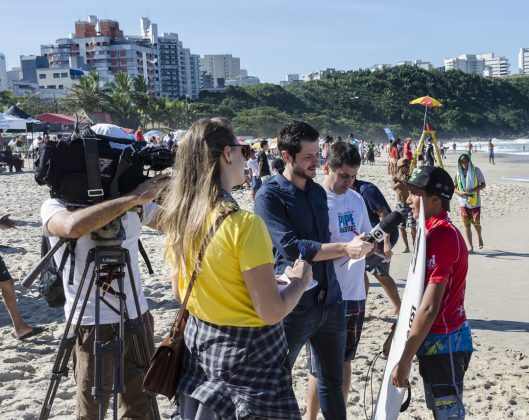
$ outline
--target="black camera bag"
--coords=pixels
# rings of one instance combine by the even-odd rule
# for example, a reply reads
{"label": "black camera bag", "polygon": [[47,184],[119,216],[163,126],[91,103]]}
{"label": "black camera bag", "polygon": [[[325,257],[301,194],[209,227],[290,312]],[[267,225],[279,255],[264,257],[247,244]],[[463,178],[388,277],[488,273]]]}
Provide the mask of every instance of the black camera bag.
{"label": "black camera bag", "polygon": [[[44,146],[36,163],[35,180],[41,185],[49,185],[51,197],[60,199],[75,204],[90,205],[125,194],[131,191],[146,179],[143,170],[143,160],[136,154],[146,143],[129,140],[106,137],[90,133],[82,138],[62,139],[57,142],[47,142]],[[91,188],[93,176],[89,176],[90,170],[87,170],[88,154],[84,148],[87,143],[96,144],[96,149],[92,156],[96,163],[97,174],[100,179],[99,188]]]}

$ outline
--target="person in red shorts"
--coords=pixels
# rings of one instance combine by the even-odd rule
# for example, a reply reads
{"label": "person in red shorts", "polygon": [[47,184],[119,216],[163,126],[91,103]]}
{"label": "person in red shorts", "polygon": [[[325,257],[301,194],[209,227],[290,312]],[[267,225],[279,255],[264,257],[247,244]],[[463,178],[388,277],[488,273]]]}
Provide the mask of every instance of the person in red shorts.
{"label": "person in red shorts", "polygon": [[423,167],[415,170],[407,182],[410,192],[408,203],[412,209],[414,218],[418,219],[421,197],[423,201],[426,224],[426,262],[425,289],[421,303],[413,320],[407,342],[400,360],[393,370],[391,376],[392,384],[398,388],[409,387],[408,378],[413,357],[417,355],[419,362],[419,371],[423,379],[427,407],[433,411],[435,420],[454,419],[464,419],[465,413],[463,402],[463,380],[473,351],[470,327],[466,317],[464,303],[468,265],[468,252],[463,238],[460,232],[452,223],[448,216],[450,200],[454,192],[454,186],[450,175],[441,167]]}
{"label": "person in red shorts", "polygon": [[458,171],[454,180],[455,186],[455,192],[458,196],[460,208],[461,219],[469,246],[469,253],[474,253],[472,237],[471,224],[475,228],[478,238],[478,243],[479,249],[483,248],[482,230],[480,222],[481,202],[480,191],[486,187],[485,179],[480,169],[473,165],[470,154],[465,152],[458,158]]}

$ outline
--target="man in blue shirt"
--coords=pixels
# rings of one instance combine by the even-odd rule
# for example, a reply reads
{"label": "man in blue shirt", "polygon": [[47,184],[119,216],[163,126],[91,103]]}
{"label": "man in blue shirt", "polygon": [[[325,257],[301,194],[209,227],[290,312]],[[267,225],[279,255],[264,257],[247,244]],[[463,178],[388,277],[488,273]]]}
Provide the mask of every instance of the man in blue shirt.
{"label": "man in blue shirt", "polygon": [[283,321],[285,333],[289,348],[289,364],[291,369],[304,343],[309,341],[317,356],[316,367],[318,382],[318,391],[322,413],[326,419],[340,420],[346,418],[342,389],[343,375],[343,357],[345,346],[345,313],[339,284],[334,270],[333,259],[346,257],[359,259],[372,249],[372,245],[362,240],[364,236],[356,237],[350,242],[330,243],[327,197],[324,189],[313,181],[319,161],[319,132],[303,121],[293,121],[281,127],[278,146],[286,168],[260,187],[255,200],[255,211],[266,223],[274,245],[275,272],[278,276],[300,256],[312,264],[313,275],[318,284],[303,295],[298,305]]}
{"label": "man in blue shirt", "polygon": [[[392,248],[398,240],[398,226],[384,239],[380,248],[372,255],[366,258],[366,271],[372,273],[381,284],[390,300],[393,305],[395,314],[399,314],[401,302],[396,284],[389,272],[390,268],[390,261],[392,254]],[[392,211],[381,191],[372,183],[364,181],[355,178],[352,189],[361,194],[365,202],[371,224],[374,227]],[[369,288],[369,283],[366,276],[366,295]]]}

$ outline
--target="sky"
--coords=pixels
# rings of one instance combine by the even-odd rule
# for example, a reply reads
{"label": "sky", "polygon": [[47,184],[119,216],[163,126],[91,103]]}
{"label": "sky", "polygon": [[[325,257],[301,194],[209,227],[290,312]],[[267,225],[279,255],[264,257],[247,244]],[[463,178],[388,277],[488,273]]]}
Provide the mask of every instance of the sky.
{"label": "sky", "polygon": [[0,51],[6,55],[8,69],[19,65],[19,55],[40,54],[40,44],[50,44],[74,31],[74,21],[85,20],[89,14],[118,21],[126,35],[139,35],[139,17],[149,17],[153,23],[158,23],[158,32],[176,32],[186,48],[195,54],[230,54],[241,59],[241,67],[264,82],[278,83],[288,73],[304,74],[322,69],[353,70],[378,64],[420,59],[441,67],[444,58],[467,53],[494,52],[496,56],[506,56],[511,62],[511,73],[518,73],[518,51],[520,47],[529,47],[529,37],[526,27],[529,14],[529,0],[480,1],[470,0],[364,0],[269,0],[265,1],[245,0],[127,0],[90,0],[85,2],[57,0],[0,0],[1,17],[0,32]]}

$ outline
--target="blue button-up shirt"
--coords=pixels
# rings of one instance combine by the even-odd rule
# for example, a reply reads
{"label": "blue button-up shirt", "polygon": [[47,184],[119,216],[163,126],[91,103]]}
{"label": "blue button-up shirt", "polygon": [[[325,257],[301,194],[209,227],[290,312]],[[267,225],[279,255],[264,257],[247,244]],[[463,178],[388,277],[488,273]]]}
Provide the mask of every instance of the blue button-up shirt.
{"label": "blue button-up shirt", "polygon": [[305,190],[301,190],[280,174],[276,174],[257,191],[254,205],[255,211],[265,222],[272,239],[275,261],[274,270],[277,275],[283,274],[287,266],[292,266],[300,254],[300,250],[303,249],[304,259],[312,264],[313,278],[318,282],[317,286],[304,293],[299,303],[303,306],[310,306],[322,304],[331,304],[341,299],[341,291],[336,276],[332,260],[314,262],[313,259],[324,243],[330,243],[330,237],[327,198],[325,191],[322,187],[311,180],[307,180]]}

